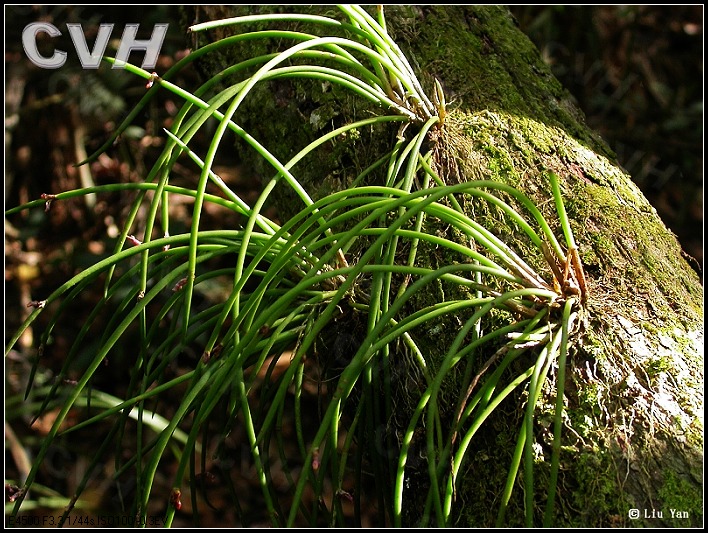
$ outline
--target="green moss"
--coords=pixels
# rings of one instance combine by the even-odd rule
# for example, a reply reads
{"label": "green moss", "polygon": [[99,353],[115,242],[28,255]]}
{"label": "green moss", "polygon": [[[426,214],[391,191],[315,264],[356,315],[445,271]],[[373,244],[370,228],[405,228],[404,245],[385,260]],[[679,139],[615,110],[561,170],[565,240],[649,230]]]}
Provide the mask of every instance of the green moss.
{"label": "green moss", "polygon": [[[452,525],[461,525],[465,527],[494,527],[500,507],[499,497],[505,484],[512,458],[511,453],[515,447],[520,425],[520,417],[512,412],[507,412],[508,418],[503,426],[498,425],[496,435],[487,432],[483,439],[479,440],[480,450],[468,455],[468,462],[461,471],[460,480],[460,494],[476,495],[467,499],[456,510],[456,517]],[[523,496],[521,488],[516,485],[503,522],[505,527],[523,527],[524,523]]]}
{"label": "green moss", "polygon": [[681,478],[675,472],[669,471],[664,474],[664,484],[659,490],[659,496],[662,501],[661,509],[664,521],[674,527],[695,527],[703,524],[703,495],[694,485]]}
{"label": "green moss", "polygon": [[[560,135],[558,131],[551,127],[525,117],[520,117],[518,121],[520,130],[524,135],[520,137],[515,137],[519,146],[529,158],[537,159],[539,153],[545,154],[558,153],[558,149],[562,149],[562,143],[558,143]],[[563,153],[557,154],[563,156]]]}
{"label": "green moss", "polygon": [[578,393],[579,403],[579,409],[574,409],[570,414],[570,418],[580,417],[573,426],[580,430],[584,430],[584,435],[588,436],[590,432],[596,430],[595,421],[600,414],[601,399],[601,389],[596,383],[585,383]]}
{"label": "green moss", "polygon": [[621,488],[618,484],[618,477],[613,457],[609,452],[598,447],[589,452],[580,453],[570,464],[572,471],[572,477],[579,484],[573,492],[574,497],[573,508],[577,510],[578,514],[572,517],[569,526],[578,527],[605,527],[622,525],[622,521],[628,516],[629,504],[625,500]]}
{"label": "green moss", "polygon": [[490,172],[492,178],[496,179],[500,176],[507,176],[512,173],[514,168],[507,152],[503,150],[498,149],[492,145],[488,145],[482,148],[483,152],[489,157],[488,169]]}
{"label": "green moss", "polygon": [[654,359],[649,362],[645,369],[649,377],[653,377],[672,368],[671,360],[666,357],[659,357],[661,358]]}

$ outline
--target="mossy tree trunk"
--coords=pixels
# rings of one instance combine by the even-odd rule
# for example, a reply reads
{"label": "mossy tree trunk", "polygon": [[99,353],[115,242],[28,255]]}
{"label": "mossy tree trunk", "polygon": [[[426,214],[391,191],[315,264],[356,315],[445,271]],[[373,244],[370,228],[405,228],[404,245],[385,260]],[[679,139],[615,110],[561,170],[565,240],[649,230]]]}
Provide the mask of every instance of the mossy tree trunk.
{"label": "mossy tree trunk", "polygon": [[[553,204],[545,171],[552,170],[561,178],[561,188],[588,279],[589,295],[585,327],[575,338],[567,375],[564,438],[555,526],[693,526],[702,524],[703,288],[673,235],[665,226],[601,139],[586,127],[582,115],[505,8],[497,6],[386,6],[388,30],[403,49],[430,93],[434,77],[440,80],[449,102],[444,134],[437,148],[457,175],[442,176],[447,180],[495,179],[517,186],[540,206]],[[355,97],[314,83],[276,82],[265,87],[250,107],[239,112],[238,122],[285,161],[327,128],[336,127],[368,111]],[[523,407],[488,421],[487,448],[472,452],[459,489],[455,512],[458,526],[493,526]],[[396,129],[339,140],[298,168],[298,178],[314,199],[342,187],[382,153],[377,147],[390,145]],[[189,23],[245,14],[233,7],[211,6],[188,9]],[[204,74],[212,75],[237,59],[234,55],[199,62]],[[269,177],[274,173],[245,149],[240,155],[244,166]],[[507,525],[523,523],[523,498],[517,486],[518,499],[507,515]],[[277,206],[283,218],[291,214],[292,202],[282,196]],[[512,240],[516,229],[504,226],[497,232]],[[539,423],[537,441],[544,443],[544,428]],[[333,14],[335,7],[323,6],[315,9]],[[639,509],[639,519],[632,519],[630,509]],[[445,338],[430,341],[444,346]],[[213,40],[226,33],[210,34]]]}

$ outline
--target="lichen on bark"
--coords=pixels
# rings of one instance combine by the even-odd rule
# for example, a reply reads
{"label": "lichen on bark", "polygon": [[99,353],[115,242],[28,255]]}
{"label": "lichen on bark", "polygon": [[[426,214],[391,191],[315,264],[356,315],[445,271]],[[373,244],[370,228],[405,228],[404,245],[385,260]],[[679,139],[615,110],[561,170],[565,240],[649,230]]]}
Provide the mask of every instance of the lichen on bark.
{"label": "lichen on bark", "polygon": [[[418,70],[424,86],[432,91],[434,77],[442,82],[449,104],[449,114],[439,147],[438,169],[457,171],[440,177],[450,180],[494,179],[518,187],[537,204],[550,221],[556,218],[546,171],[558,174],[571,224],[588,275],[590,294],[583,327],[574,340],[566,387],[566,404],[558,497],[554,526],[616,526],[701,525],[703,519],[696,501],[702,491],[703,401],[703,288],[676,240],[600,138],[585,126],[583,117],[505,8],[498,6],[386,6],[388,29]],[[236,120],[284,161],[326,129],[381,111],[333,88],[310,82],[281,81],[263,85],[238,115]],[[487,422],[461,474],[454,515],[457,526],[493,526],[523,410],[523,394],[509,399]],[[336,139],[298,166],[298,178],[314,199],[349,185],[355,176],[389,149],[399,127],[391,125]],[[467,203],[470,215],[479,216],[532,264],[543,264],[532,253],[521,232],[495,213]],[[537,426],[538,457],[534,468],[540,488],[548,477],[550,450],[548,423],[554,397],[550,387]],[[200,68],[209,76],[236,60],[265,51],[248,46],[202,62]],[[426,341],[434,361],[454,338],[455,318],[449,317]],[[243,164],[267,180],[275,173],[256,154],[237,145]],[[522,486],[516,487],[504,525],[522,525],[524,509]],[[233,16],[250,8],[207,6],[200,10],[201,19]],[[298,206],[283,186],[275,200],[282,219],[292,215]],[[421,308],[446,296],[433,286],[414,303]],[[425,249],[420,255],[434,268],[450,259]],[[420,506],[413,491],[404,492],[412,523]],[[536,495],[535,523],[541,522],[545,497],[541,487]],[[651,516],[630,520],[629,509],[649,510]],[[669,509],[688,512],[688,518],[674,519]],[[445,231],[430,220],[428,232]],[[663,510],[663,520],[650,510]]]}

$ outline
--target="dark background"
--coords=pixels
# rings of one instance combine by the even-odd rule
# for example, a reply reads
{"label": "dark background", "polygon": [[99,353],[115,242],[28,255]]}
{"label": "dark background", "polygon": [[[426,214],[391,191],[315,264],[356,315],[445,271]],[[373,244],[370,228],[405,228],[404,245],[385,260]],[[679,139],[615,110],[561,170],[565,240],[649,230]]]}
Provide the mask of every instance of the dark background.
{"label": "dark background", "polygon": [[[509,6],[521,29],[534,41],[546,61],[586,115],[588,124],[602,135],[665,222],[679,238],[694,267],[700,272],[703,256],[703,5],[685,6]],[[95,41],[90,29],[102,22],[115,22],[113,39],[118,40],[125,23],[139,21],[148,32],[137,37],[147,39],[155,22],[171,23],[156,70],[162,73],[187,52],[188,45],[176,6],[15,6],[5,8],[5,45],[5,209],[36,199],[43,193],[54,193],[81,187],[81,174],[74,164],[100,147],[146,90],[132,75],[108,69],[82,71],[66,31],[66,22],[83,22],[89,47]],[[94,206],[81,199],[54,203],[46,214],[41,208],[5,218],[6,337],[13,333],[30,310],[24,306],[29,301],[43,297],[99,257],[109,253],[131,199],[117,196],[97,198]],[[162,147],[163,133],[182,102],[165,93],[152,101],[119,143],[90,165],[90,178],[98,184],[143,180]],[[67,65],[55,71],[34,67],[24,54],[20,35],[26,24],[38,21],[52,22],[65,35],[39,45],[69,52]],[[6,397],[23,394],[28,369],[27,354],[36,351],[30,329],[6,359]],[[14,448],[34,449],[52,418],[29,425],[30,417],[6,412],[6,420],[19,439]],[[258,184],[244,181],[226,161],[218,173],[248,202],[257,192]],[[61,451],[72,466],[93,453],[91,438],[86,440],[86,450]],[[87,293],[73,311],[78,325],[95,304]],[[55,354],[66,353],[72,340],[70,327],[55,339]],[[6,444],[6,479],[18,479],[17,461]],[[187,87],[197,87],[197,74],[187,69],[176,82]],[[53,489],[70,495],[75,483],[67,473]],[[229,222],[205,212],[201,228]],[[195,180],[190,170],[175,168],[175,179]],[[44,364],[55,372],[62,366],[59,358],[45,357]],[[245,491],[255,481],[243,479]]]}
{"label": "dark background", "polygon": [[600,133],[615,152],[620,162],[656,209],[664,221],[678,236],[686,252],[703,264],[703,5],[687,6],[509,6],[521,28],[534,42],[560,82],[570,91],[585,114],[590,127]]}

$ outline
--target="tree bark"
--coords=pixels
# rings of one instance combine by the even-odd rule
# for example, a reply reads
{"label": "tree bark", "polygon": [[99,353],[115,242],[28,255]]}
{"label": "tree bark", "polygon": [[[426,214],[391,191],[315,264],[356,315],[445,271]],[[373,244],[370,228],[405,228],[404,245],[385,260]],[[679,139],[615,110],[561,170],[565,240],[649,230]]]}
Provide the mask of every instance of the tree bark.
{"label": "tree bark", "polygon": [[[559,177],[571,224],[588,277],[589,295],[585,328],[575,340],[567,374],[566,399],[567,407],[555,526],[702,526],[703,396],[703,286],[678,243],[599,137],[587,128],[582,115],[505,8],[498,6],[386,6],[387,28],[417,70],[430,95],[434,77],[440,80],[449,102],[444,157],[459,174],[444,176],[446,180],[496,179],[519,188],[539,205],[549,204],[550,190],[544,171],[553,170]],[[239,111],[238,122],[285,161],[326,129],[363,116],[369,110],[354,97],[338,90],[323,90],[321,84],[284,82],[265,85],[246,109]],[[484,446],[470,454],[455,505],[457,526],[493,526],[521,414],[510,412],[489,421]],[[376,147],[389,144],[396,128],[339,141],[298,168],[298,177],[314,199],[341,188],[382,153]],[[235,15],[238,7],[209,6],[187,9],[189,23]],[[523,488],[517,487],[504,525],[523,525]],[[237,59],[236,51],[200,62],[199,67],[209,77]],[[245,149],[239,153],[244,165],[269,179],[273,173]],[[283,219],[292,214],[288,197],[279,197],[277,206]],[[500,227],[498,232],[513,240],[515,227]],[[407,505],[418,506],[413,494],[403,492]],[[542,426],[538,427],[537,441],[548,445]],[[254,49],[243,46],[237,53],[252,56]],[[332,6],[321,6],[317,12],[334,12]],[[212,32],[213,40],[225,34]]]}

